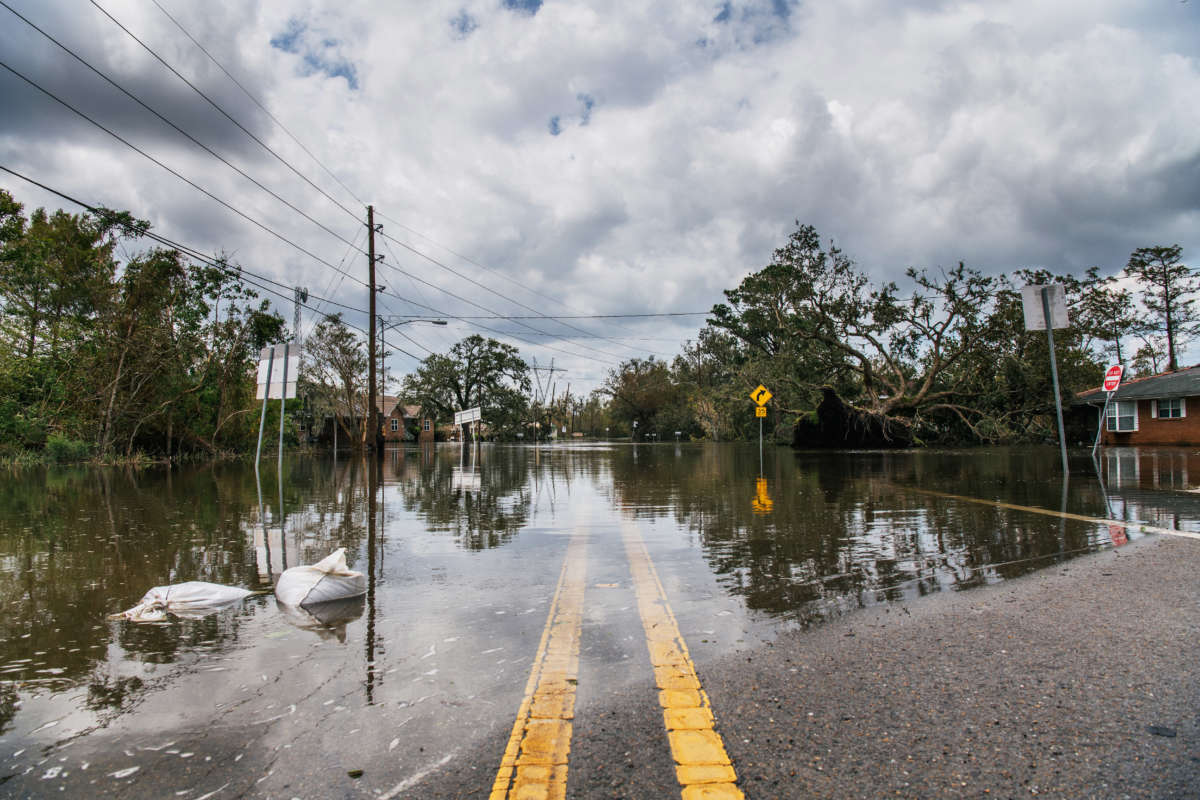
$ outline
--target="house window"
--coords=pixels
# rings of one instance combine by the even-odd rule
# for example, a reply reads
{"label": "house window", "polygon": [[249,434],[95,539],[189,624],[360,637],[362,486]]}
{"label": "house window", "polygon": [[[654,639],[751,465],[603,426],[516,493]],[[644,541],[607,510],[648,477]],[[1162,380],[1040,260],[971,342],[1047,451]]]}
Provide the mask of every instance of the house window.
{"label": "house window", "polygon": [[1171,399],[1161,399],[1153,401],[1154,411],[1154,416],[1161,419],[1177,419],[1185,417],[1185,406],[1183,398],[1175,398]]}
{"label": "house window", "polygon": [[427,432],[431,430],[431,420],[427,419],[423,419],[423,430]]}
{"label": "house window", "polygon": [[1137,401],[1116,401],[1109,404],[1107,415],[1107,430],[1111,432],[1130,432],[1138,430],[1137,417]]}
{"label": "house window", "polygon": [[390,418],[390,431],[394,432],[398,431],[399,423],[398,419],[394,418]]}

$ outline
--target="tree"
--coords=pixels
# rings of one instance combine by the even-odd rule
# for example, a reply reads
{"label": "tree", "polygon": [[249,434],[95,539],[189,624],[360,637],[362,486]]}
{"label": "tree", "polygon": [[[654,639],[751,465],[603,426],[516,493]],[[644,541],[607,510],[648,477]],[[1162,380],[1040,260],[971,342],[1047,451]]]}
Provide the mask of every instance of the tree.
{"label": "tree", "polygon": [[1145,327],[1142,316],[1134,306],[1132,293],[1126,289],[1116,288],[1117,278],[1113,276],[1100,277],[1098,267],[1090,267],[1080,285],[1081,297],[1076,307],[1072,309],[1073,322],[1098,340],[1111,344],[1116,363],[1123,364],[1125,360],[1122,348],[1122,337],[1130,335],[1138,335]]}
{"label": "tree", "polygon": [[484,421],[494,433],[501,435],[515,434],[525,422],[527,405],[526,397],[531,389],[530,369],[515,347],[473,334],[456,343],[447,354],[433,354],[426,358],[414,373],[404,378],[402,394],[405,402],[421,405],[423,413],[445,420],[452,417],[454,412],[479,406]]}
{"label": "tree", "polygon": [[872,290],[867,277],[835,246],[825,251],[813,226],[801,225],[775,254],[770,265],[746,278],[736,289],[725,291],[730,303],[714,306],[711,325],[739,339],[749,351],[767,358],[779,379],[780,397],[803,403],[783,407],[796,415],[811,407],[813,393],[826,385],[867,415],[913,419],[928,413],[950,412],[965,420],[977,415],[964,388],[972,372],[963,368],[981,337],[986,336],[997,280],[962,265],[933,274],[909,268],[905,273],[916,288],[905,298],[893,282]]}
{"label": "tree", "polygon": [[[145,452],[172,455],[174,446],[215,452],[222,446],[244,447],[249,426],[228,425],[249,413],[254,387],[248,375],[258,348],[281,337],[282,321],[243,284],[239,270],[224,263],[192,265],[178,251],[154,248],[132,255],[123,266],[113,257],[118,242],[132,243],[150,227],[127,214],[101,209],[78,215],[37,209],[26,219],[21,205],[0,189],[0,399],[0,446],[40,447],[51,433],[73,440],[103,458]],[[213,313],[219,298],[227,300],[222,313]]]}
{"label": "tree", "polygon": [[303,379],[309,384],[317,407],[332,414],[336,425],[340,427],[349,439],[362,448],[367,444],[368,404],[367,380],[368,366],[366,347],[361,338],[344,323],[340,314],[334,314],[319,322],[305,343],[307,355]]}
{"label": "tree", "polygon": [[1197,312],[1193,295],[1200,290],[1200,271],[1191,268],[1181,262],[1182,249],[1178,244],[1169,247],[1159,246],[1139,248],[1132,253],[1125,270],[1143,285],[1142,300],[1148,310],[1157,317],[1167,345],[1167,369],[1172,372],[1178,369],[1177,350],[1200,331],[1200,316]]}
{"label": "tree", "polygon": [[669,365],[652,357],[645,359],[634,358],[624,362],[611,371],[598,391],[612,398],[610,410],[614,419],[628,424],[636,439],[652,433],[671,435],[674,430],[690,430],[696,426],[687,405],[687,397],[672,375]]}

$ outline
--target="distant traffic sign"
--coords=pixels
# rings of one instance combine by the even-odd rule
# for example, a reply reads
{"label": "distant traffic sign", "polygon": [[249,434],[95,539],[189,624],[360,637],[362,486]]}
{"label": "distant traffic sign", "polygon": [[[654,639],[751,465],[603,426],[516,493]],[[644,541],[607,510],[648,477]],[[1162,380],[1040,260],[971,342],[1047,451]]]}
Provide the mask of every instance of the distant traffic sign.
{"label": "distant traffic sign", "polygon": [[1114,392],[1120,384],[1123,373],[1123,367],[1120,365],[1114,365],[1109,367],[1105,375],[1103,385],[1103,389],[1107,392]]}
{"label": "distant traffic sign", "polygon": [[771,392],[764,386],[760,384],[757,388],[750,393],[750,396],[753,401],[760,406],[765,405],[773,396]]}
{"label": "distant traffic sign", "polygon": [[765,406],[756,406],[756,417],[763,418],[767,416],[767,411]]}

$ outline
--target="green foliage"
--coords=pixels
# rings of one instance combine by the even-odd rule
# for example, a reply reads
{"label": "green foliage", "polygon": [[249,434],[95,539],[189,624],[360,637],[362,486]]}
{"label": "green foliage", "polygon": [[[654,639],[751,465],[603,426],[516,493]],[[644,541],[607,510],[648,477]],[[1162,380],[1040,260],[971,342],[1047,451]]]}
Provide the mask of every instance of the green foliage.
{"label": "green foliage", "polygon": [[149,228],[126,213],[107,211],[78,215],[39,209],[27,217],[9,193],[0,190],[0,396],[0,445],[38,449],[51,446],[49,436],[56,436],[52,459],[75,452],[61,443],[82,440],[102,459],[130,459],[141,453],[162,455],[246,448],[255,432],[245,423],[255,390],[250,375],[259,347],[283,336],[283,322],[244,285],[235,266],[190,266],[177,251],[150,248],[119,264],[114,255],[118,243],[131,244]]}
{"label": "green foliage", "polygon": [[68,438],[59,434],[51,434],[46,442],[46,454],[48,459],[56,463],[73,463],[87,460],[91,454],[91,445],[87,442]]}
{"label": "green foliage", "polygon": [[483,420],[495,437],[512,438],[530,421],[527,397],[532,387],[528,366],[515,347],[475,334],[456,343],[448,354],[433,354],[426,358],[415,373],[404,378],[402,393],[403,402],[420,406],[423,413],[441,421],[452,421],[454,412],[480,406]]}
{"label": "green foliage", "polygon": [[1200,290],[1200,270],[1195,270],[1182,263],[1182,248],[1178,245],[1139,248],[1132,253],[1126,267],[1127,274],[1137,279],[1143,285],[1142,300],[1155,321],[1148,328],[1162,332],[1165,338],[1167,354],[1166,370],[1178,370],[1178,350],[1200,333],[1200,311],[1193,296]]}

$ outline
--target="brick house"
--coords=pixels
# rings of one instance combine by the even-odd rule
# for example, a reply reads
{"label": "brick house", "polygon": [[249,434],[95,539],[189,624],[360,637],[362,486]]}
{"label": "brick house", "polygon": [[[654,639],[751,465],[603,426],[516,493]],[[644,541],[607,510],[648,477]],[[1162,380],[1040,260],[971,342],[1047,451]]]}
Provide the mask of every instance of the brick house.
{"label": "brick house", "polygon": [[406,440],[406,430],[405,419],[416,420],[418,432],[417,441],[421,443],[432,442],[434,438],[434,423],[431,418],[420,416],[420,407],[415,405],[401,405],[395,396],[383,396],[380,403],[380,411],[382,419],[382,432],[385,443],[398,443]]}
{"label": "brick house", "polygon": [[[1110,446],[1161,445],[1200,445],[1200,365],[1173,372],[1133,379],[1121,385],[1113,396],[1103,425],[1102,444]],[[1077,394],[1074,406],[1092,406],[1099,415],[1104,406],[1106,394],[1101,387]]]}

